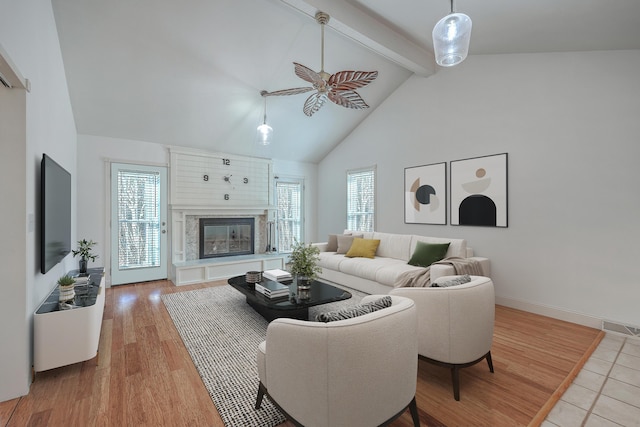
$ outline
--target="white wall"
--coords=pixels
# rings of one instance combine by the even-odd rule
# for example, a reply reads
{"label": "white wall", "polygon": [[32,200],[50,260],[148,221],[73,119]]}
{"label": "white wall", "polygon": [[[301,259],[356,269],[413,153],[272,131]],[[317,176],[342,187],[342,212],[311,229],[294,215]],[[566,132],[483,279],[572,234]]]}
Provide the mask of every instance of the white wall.
{"label": "white wall", "polygon": [[[70,255],[45,275],[39,273],[39,189],[40,163],[43,153],[47,153],[72,174],[72,190],[75,194],[76,134],[52,9],[49,0],[0,1],[0,42],[22,75],[31,81],[31,92],[18,95],[13,92],[8,96],[14,99],[7,101],[7,91],[1,92],[3,116],[1,139],[3,197],[0,212],[3,221],[7,220],[12,230],[2,234],[2,247],[12,249],[10,254],[2,253],[2,274],[11,279],[3,282],[4,307],[0,311],[0,340],[2,347],[0,370],[0,401],[26,394],[31,380],[32,352],[32,322],[33,312],[55,285],[56,279],[74,266]],[[75,195],[72,198],[72,224],[75,223]],[[13,115],[5,116],[6,109],[11,110]],[[7,185],[13,190],[7,192]],[[76,236],[73,228],[72,239]]]}
{"label": "white wall", "polygon": [[[319,237],[345,228],[346,195],[345,170],[377,163],[377,231],[466,238],[478,255],[491,258],[497,296],[502,303],[537,307],[640,326],[640,290],[636,268],[640,227],[638,223],[640,170],[637,164],[640,154],[640,51],[480,56],[471,56],[460,66],[441,70],[430,78],[412,77],[319,164],[318,223]],[[509,228],[493,228],[404,224],[403,196],[404,168],[505,152],[509,153]]]}

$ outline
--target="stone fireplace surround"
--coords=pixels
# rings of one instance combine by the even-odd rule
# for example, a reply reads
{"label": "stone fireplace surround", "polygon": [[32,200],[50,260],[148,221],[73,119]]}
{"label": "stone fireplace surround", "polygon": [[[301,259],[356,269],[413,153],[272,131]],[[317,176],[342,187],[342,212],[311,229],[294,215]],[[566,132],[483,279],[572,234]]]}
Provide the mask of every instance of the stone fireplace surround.
{"label": "stone fireplace surround", "polygon": [[254,218],[254,252],[257,254],[264,254],[267,242],[266,232],[267,228],[267,215],[251,215],[230,213],[222,215],[185,215],[185,261],[199,260],[199,222],[200,218]]}

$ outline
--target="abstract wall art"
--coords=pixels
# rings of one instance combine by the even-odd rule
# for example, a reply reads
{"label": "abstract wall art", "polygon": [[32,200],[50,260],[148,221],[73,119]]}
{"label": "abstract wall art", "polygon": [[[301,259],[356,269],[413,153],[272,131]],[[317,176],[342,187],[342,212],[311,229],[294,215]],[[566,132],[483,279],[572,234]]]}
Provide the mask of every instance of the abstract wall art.
{"label": "abstract wall art", "polygon": [[503,227],[508,227],[507,192],[507,163],[508,157],[507,153],[454,161],[450,161],[451,185],[451,225],[465,225]]}
{"label": "abstract wall art", "polygon": [[441,163],[405,168],[405,223],[412,223],[446,225],[447,217],[447,206],[446,187],[447,167],[446,162]]}

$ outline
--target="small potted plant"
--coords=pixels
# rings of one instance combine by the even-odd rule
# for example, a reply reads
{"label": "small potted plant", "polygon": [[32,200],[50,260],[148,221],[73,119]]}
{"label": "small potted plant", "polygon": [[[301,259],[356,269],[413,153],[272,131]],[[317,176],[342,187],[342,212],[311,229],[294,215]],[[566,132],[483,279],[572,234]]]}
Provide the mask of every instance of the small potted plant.
{"label": "small potted plant", "polygon": [[59,289],[59,302],[65,302],[71,300],[75,297],[75,289],[74,291],[75,282],[74,278],[68,275],[64,275],[59,278],[57,282]]}
{"label": "small potted plant", "polygon": [[81,275],[86,275],[87,269],[88,260],[94,261],[99,256],[92,253],[92,249],[97,243],[92,240],[81,239],[83,240],[78,241],[78,249],[72,251],[74,257],[80,255],[79,266],[79,271]]}
{"label": "small potted plant", "polygon": [[303,299],[309,297],[310,287],[311,282],[316,279],[318,275],[323,270],[317,264],[319,257],[319,248],[310,244],[306,245],[295,240],[288,267],[290,272],[295,279],[297,284],[298,293],[298,297]]}

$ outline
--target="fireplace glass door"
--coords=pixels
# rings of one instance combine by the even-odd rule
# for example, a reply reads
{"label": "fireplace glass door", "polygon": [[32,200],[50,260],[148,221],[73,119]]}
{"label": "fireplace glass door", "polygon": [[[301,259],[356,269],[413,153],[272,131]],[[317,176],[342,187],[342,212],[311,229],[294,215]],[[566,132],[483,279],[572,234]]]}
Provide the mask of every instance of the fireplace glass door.
{"label": "fireplace glass door", "polygon": [[254,218],[200,218],[200,258],[207,258],[225,256],[254,254]]}

